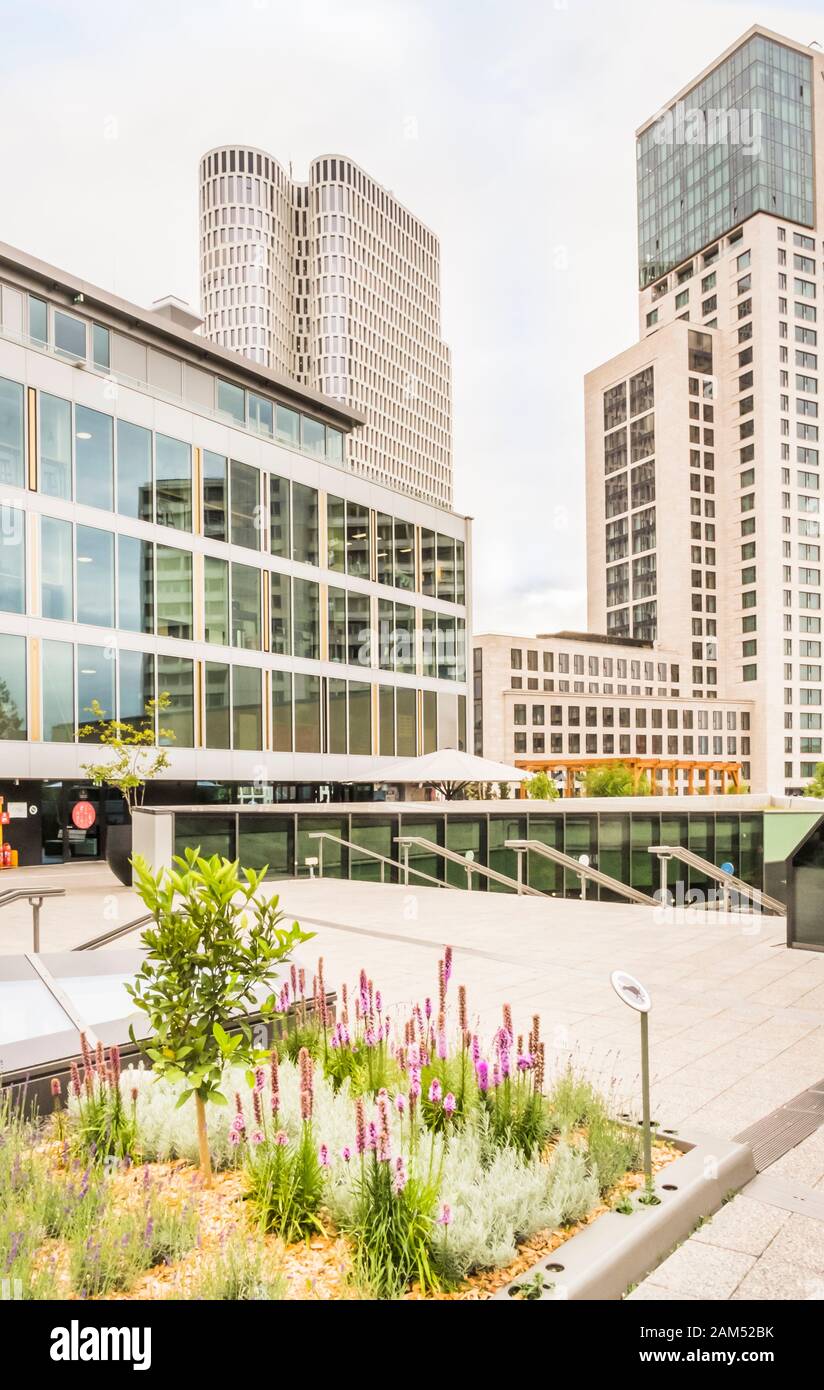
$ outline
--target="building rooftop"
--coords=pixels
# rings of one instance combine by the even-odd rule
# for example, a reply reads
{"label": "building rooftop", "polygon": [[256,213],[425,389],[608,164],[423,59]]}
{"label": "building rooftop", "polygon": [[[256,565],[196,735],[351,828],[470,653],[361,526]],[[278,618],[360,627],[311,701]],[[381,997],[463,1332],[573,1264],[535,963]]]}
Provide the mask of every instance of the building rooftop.
{"label": "building rooftop", "polygon": [[80,306],[100,316],[102,322],[154,343],[162,342],[194,365],[210,368],[243,385],[271,393],[284,403],[310,410],[347,431],[365,422],[365,415],[349,406],[258,364],[236,352],[211,343],[177,320],[186,316],[179,312],[174,316],[169,312],[171,296],[161,302],[161,312],[139,306],[7,244],[0,241],[0,276],[6,269],[29,284],[36,291],[65,296],[67,305]]}

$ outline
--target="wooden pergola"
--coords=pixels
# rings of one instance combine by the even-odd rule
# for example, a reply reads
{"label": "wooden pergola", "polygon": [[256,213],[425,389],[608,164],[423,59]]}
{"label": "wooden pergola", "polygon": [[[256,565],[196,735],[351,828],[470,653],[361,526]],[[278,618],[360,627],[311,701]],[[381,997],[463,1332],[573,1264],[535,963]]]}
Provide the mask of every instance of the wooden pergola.
{"label": "wooden pergola", "polygon": [[[569,757],[514,759],[515,765],[531,772],[564,773],[565,782],[564,796],[574,797],[575,778],[592,769],[622,765],[630,771],[634,792],[643,776],[649,779],[650,795],[677,795],[677,774],[684,771],[687,779],[686,795],[712,794],[715,777],[720,778],[720,792],[725,795],[730,785],[735,793],[741,789],[741,762],[700,759],[657,758],[640,756],[632,757],[592,757]],[[526,797],[526,785],[522,783],[519,794]]]}

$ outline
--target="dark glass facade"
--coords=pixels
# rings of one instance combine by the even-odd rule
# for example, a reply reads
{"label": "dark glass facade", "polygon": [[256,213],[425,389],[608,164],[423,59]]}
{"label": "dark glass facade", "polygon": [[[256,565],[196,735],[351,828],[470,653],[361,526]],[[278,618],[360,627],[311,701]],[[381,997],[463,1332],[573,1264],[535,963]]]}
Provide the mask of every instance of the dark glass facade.
{"label": "dark glass facade", "polygon": [[[402,858],[394,837],[407,834],[456,852],[513,878],[517,872],[517,853],[506,848],[507,839],[533,838],[575,857],[587,853],[593,866],[650,894],[659,886],[658,860],[647,851],[652,844],[683,844],[715,864],[731,859],[739,876],[754,886],[763,887],[763,814],[759,812],[628,811],[614,810],[599,812],[527,810],[517,814],[470,810],[471,802],[446,812],[434,803],[421,810],[406,810],[403,802],[376,813],[364,812],[363,803],[349,812],[339,808],[298,810],[215,808],[175,812],[174,851],[180,855],[189,844],[227,855],[259,868],[268,863],[270,877],[309,876],[308,860],[322,856],[324,877],[381,880],[381,864],[375,859],[329,840],[321,848],[313,835],[324,831],[396,861]],[[581,885],[576,874],[535,854],[528,855],[528,884],[548,894],[579,898]],[[465,888],[466,870],[419,845],[410,846],[410,866],[442,882]],[[671,890],[679,880],[686,890],[715,888],[701,873],[671,861],[668,880]],[[475,875],[473,886],[482,891],[511,891]],[[611,892],[588,885],[589,899],[612,900]],[[385,882],[396,880],[397,869],[384,865]]]}
{"label": "dark glass facade", "polygon": [[810,57],[756,34],[639,135],[637,149],[639,281],[642,288],[760,210],[806,225],[813,225],[812,61]]}

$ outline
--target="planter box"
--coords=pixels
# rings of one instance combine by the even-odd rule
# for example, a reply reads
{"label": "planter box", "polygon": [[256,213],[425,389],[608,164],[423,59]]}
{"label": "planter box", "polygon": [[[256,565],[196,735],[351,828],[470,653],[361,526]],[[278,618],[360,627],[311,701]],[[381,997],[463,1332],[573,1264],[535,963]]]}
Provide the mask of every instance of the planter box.
{"label": "planter box", "polygon": [[710,1136],[694,1135],[690,1140],[672,1139],[674,1146],[683,1152],[655,1177],[655,1192],[661,1203],[650,1207],[633,1198],[634,1211],[627,1216],[610,1210],[495,1294],[495,1298],[517,1301],[517,1289],[543,1275],[545,1282],[542,1300],[620,1300],[629,1288],[651,1273],[673,1249],[691,1233],[698,1222],[716,1212],[730,1193],[738,1190],[756,1175],[751,1146]]}

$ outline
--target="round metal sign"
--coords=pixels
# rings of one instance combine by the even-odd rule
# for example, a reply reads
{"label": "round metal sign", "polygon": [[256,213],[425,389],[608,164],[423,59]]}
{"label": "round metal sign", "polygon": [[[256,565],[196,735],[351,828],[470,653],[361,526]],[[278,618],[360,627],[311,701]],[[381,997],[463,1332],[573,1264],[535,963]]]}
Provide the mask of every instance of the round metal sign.
{"label": "round metal sign", "polygon": [[624,1003],[641,1013],[649,1013],[651,1006],[651,998],[645,987],[634,977],[622,970],[616,970],[611,973],[611,983],[615,991]]}
{"label": "round metal sign", "polygon": [[720,870],[724,873],[728,875],[734,874],[734,864],[730,861],[724,861],[720,866]]}
{"label": "round metal sign", "polygon": [[94,824],[96,820],[96,811],[94,805],[88,801],[79,801],[72,807],[71,814],[71,820],[76,828],[86,830],[90,829]]}

